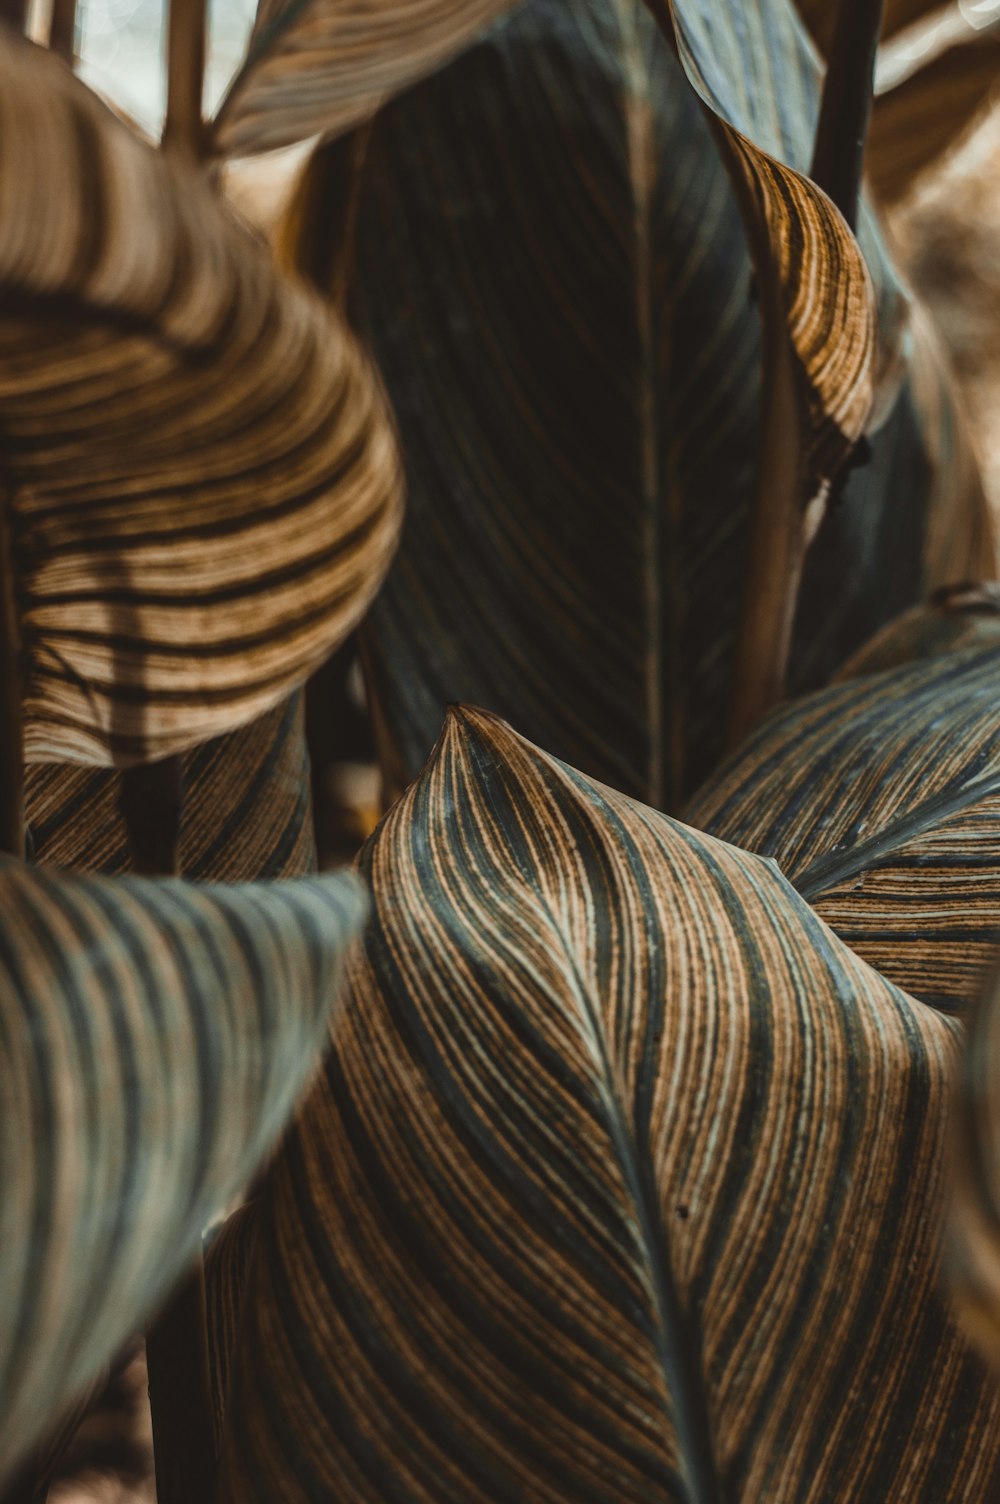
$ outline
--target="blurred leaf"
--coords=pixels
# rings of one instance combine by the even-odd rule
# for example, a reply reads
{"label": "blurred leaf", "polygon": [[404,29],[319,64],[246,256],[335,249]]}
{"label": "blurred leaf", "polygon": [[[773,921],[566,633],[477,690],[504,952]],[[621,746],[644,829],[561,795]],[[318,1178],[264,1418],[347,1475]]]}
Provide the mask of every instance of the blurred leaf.
{"label": "blurred leaf", "polygon": [[[829,45],[840,0],[795,0],[796,5],[817,44],[824,54]],[[941,6],[943,0],[885,0],[881,35],[886,38]]]}
{"label": "blurred leaf", "polygon": [[945,1183],[944,1131],[960,1026],[887,984],[834,937],[770,864],[687,829],[559,765],[482,711],[454,713],[427,769],[370,840],[360,864],[373,889],[373,916],[335,1027],[333,1054],[271,1172],[241,1336],[220,1499],[223,1504],[311,1504],[415,1498],[449,1501],[795,1501],[986,1498],[1000,1483],[1000,1408],[995,1387],[957,1334],[939,1283],[938,1211]]}
{"label": "blurred leaf", "polygon": [[212,144],[220,154],[238,156],[278,148],[318,134],[337,134],[372,116],[385,100],[444,63],[518,0],[260,0],[247,55],[221,107],[213,127]]}
{"label": "blurred leaf", "polygon": [[705,831],[777,861],[787,878],[846,943],[888,978],[937,1008],[956,1009],[973,1001],[996,960],[1000,920],[1000,621],[982,644],[847,681],[782,708],[767,719],[689,804],[685,818]]}
{"label": "blurred leaf", "polygon": [[7,860],[0,869],[0,1021],[6,1064],[0,1078],[0,1368],[0,1476],[7,1480],[16,1463],[158,1304],[192,1256],[205,1224],[245,1183],[282,1128],[317,1054],[346,945],[360,925],[365,905],[357,882],[348,876],[259,887],[199,888],[173,882],[55,876]]}
{"label": "blurred leaf", "polygon": [[277,279],[266,251],[228,215],[208,188],[141,144],[54,58],[8,35],[0,46],[0,421],[26,661],[27,759],[126,763],[178,752],[262,714],[323,659],[363,613],[389,561],[399,523],[398,467],[392,435],[376,380],[341,324],[305,292]]}
{"label": "blurred leaf", "polygon": [[[743,227],[704,116],[641,5],[533,1],[457,62],[386,108],[369,131],[336,142],[313,158],[289,225],[295,259],[338,303],[350,282],[356,321],[378,360],[395,408],[406,458],[408,505],[404,546],[364,628],[368,668],[384,724],[383,765],[403,784],[420,772],[449,701],[474,700],[514,719],[527,735],[596,777],[653,804],[677,807],[719,759],[733,674],[733,652],[745,576],[760,415],[760,323]],[[926,593],[929,469],[911,396],[906,390],[873,440],[872,464],[851,474],[806,567],[805,623],[792,656],[795,684],[813,688],[882,624]],[[971,541],[979,515],[959,499],[946,527],[959,578],[981,571]],[[353,255],[344,231],[357,224]]]}
{"label": "blurred leaf", "polygon": [[916,177],[957,142],[986,109],[1000,77],[1000,24],[976,31],[970,28],[965,39],[938,55],[891,88],[876,97],[865,167],[877,199],[890,203],[906,195]]}

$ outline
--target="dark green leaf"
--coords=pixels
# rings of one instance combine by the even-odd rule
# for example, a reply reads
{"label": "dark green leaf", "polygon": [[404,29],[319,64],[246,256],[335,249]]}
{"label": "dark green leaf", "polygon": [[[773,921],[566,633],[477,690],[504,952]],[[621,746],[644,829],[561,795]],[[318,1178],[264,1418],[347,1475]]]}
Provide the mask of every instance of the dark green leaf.
{"label": "dark green leaf", "polygon": [[[760,327],[743,227],[709,130],[674,60],[640,5],[533,1],[470,54],[387,108],[373,125],[356,205],[343,174],[356,155],[337,147],[314,159],[297,223],[299,259],[338,296],[343,284],[342,225],[357,215],[354,292],[357,320],[374,349],[395,406],[405,455],[409,500],[404,547],[366,628],[368,660],[399,782],[420,772],[449,700],[476,700],[515,720],[525,733],[596,777],[654,804],[678,807],[720,757],[747,552],[760,412]],[[807,564],[803,621],[791,662],[795,685],[813,688],[888,618],[920,597],[936,560],[924,555],[931,527],[955,546],[946,563],[958,579],[982,567],[972,535],[980,512],[956,492],[942,527],[914,407],[906,391],[873,442],[873,464],[853,473]]]}

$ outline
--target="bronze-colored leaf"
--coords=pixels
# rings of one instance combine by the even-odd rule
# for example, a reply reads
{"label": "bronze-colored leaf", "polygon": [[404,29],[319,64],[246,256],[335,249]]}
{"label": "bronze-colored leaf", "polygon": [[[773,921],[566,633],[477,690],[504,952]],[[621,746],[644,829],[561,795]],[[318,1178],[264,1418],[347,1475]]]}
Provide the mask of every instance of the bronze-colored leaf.
{"label": "bronze-colored leaf", "polygon": [[[893,981],[937,1008],[956,1009],[973,1001],[995,961],[1000,922],[1000,634],[996,618],[976,646],[877,672],[864,672],[863,659],[853,670],[864,675],[787,705],[769,717],[697,795],[684,816],[701,829],[777,861],[787,878],[846,943]],[[907,624],[896,630],[907,646],[919,652],[922,637]]]}
{"label": "bronze-colored leaf", "polygon": [[363,918],[364,900],[357,882],[348,876],[232,888],[200,888],[182,883],[56,876],[7,860],[0,868],[0,1031],[5,1045],[0,1100],[0,1476],[3,1482],[47,1427],[156,1307],[193,1254],[208,1219],[245,1184],[283,1125],[316,1057],[346,947]]}
{"label": "bronze-colored leaf", "polygon": [[221,1497],[225,1504],[315,1504],[402,1499],[438,1504],[767,1500],[769,1504],[987,1499],[1000,1485],[1000,1395],[958,1333],[939,1284],[937,1224],[945,1177],[943,1132],[961,1025],[899,992],[842,945],[770,864],[668,820],[552,760],[484,712],[454,712],[426,772],[384,820],[361,859],[374,896],[365,952],[355,961],[327,1066],[270,1176],[231,1400]]}
{"label": "bronze-colored leaf", "polygon": [[262,714],[323,659],[362,614],[389,561],[399,524],[399,477],[393,437],[376,378],[337,318],[304,291],[277,278],[265,249],[232,219],[206,186],[136,140],[56,59],[9,35],[0,44],[0,427],[26,665],[26,750],[30,761],[127,762],[178,752]]}
{"label": "bronze-colored leaf", "polygon": [[261,0],[247,56],[220,109],[211,136],[216,152],[236,157],[279,147],[316,135],[339,133],[373,115],[384,101],[445,62],[518,0],[316,0]]}

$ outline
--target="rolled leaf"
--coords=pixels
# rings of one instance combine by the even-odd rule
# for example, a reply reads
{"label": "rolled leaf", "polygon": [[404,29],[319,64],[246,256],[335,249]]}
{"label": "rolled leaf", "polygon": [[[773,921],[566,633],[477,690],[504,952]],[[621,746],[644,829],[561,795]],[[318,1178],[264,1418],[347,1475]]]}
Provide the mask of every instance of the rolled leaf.
{"label": "rolled leaf", "polygon": [[[471,699],[513,719],[528,736],[595,777],[655,805],[679,808],[721,757],[747,557],[760,422],[761,330],[744,230],[704,115],[640,2],[532,0],[459,60],[387,107],[370,128],[315,155],[289,224],[295,259],[339,303],[348,290],[354,318],[377,358],[395,407],[406,464],[408,504],[403,547],[364,627],[367,665],[385,728],[384,764],[397,784],[416,778],[435,741],[447,702]],[[948,534],[952,580],[983,572],[977,550],[982,494],[955,491],[945,526],[932,513],[940,499],[911,394],[907,388],[872,442],[871,464],[852,472],[809,557],[790,671],[796,689],[816,688],[877,629],[928,591],[928,531]]]}
{"label": "rolled leaf", "polygon": [[790,704],[770,716],[694,798],[684,817],[697,827],[778,862],[786,877],[849,946],[892,980],[933,1006],[953,1010],[973,1002],[995,962],[1000,933],[1000,635],[989,631],[980,645],[847,681]]}
{"label": "rolled leaf", "polygon": [[513,0],[352,0],[260,0],[248,53],[218,113],[211,137],[216,152],[237,157],[284,146],[316,134],[337,134],[373,115],[384,101],[445,62],[496,17],[517,3]]}
{"label": "rolled leaf", "polygon": [[9,35],[0,41],[0,425],[26,667],[26,749],[28,760],[123,764],[182,751],[264,713],[320,662],[363,613],[390,558],[399,524],[398,469],[392,432],[375,377],[338,319],[307,293],[277,278],[265,248],[236,223],[206,186],[139,142],[55,58]]}
{"label": "rolled leaf", "polygon": [[156,1307],[192,1256],[208,1219],[245,1183],[280,1131],[317,1056],[346,946],[362,920],[365,901],[353,877],[216,889],[124,878],[115,881],[52,875],[7,860],[0,868],[0,1024],[5,1062],[0,1079],[0,1479],[5,1481],[35,1441]]}
{"label": "rolled leaf", "polygon": [[[182,778],[183,799],[178,872],[187,879],[208,882],[238,882],[296,876],[315,870],[315,852],[301,691],[249,726],[201,746],[184,758]],[[25,804],[33,858],[41,864],[114,875],[133,870],[128,838],[119,803],[122,776],[113,770],[37,764],[26,769]]]}
{"label": "rolled leaf", "polygon": [[352,973],[326,1068],[271,1173],[234,1380],[220,1497],[226,1504],[421,1499],[472,1501],[828,1500],[968,1499],[1000,1486],[1000,1409],[994,1385],[962,1343],[939,1285],[937,1223],[944,1182],[944,1129],[960,1025],[894,989],[837,940],[772,865],[684,827],[568,770],[482,711],[455,712],[427,769],[370,840],[360,863],[373,889],[373,921]]}

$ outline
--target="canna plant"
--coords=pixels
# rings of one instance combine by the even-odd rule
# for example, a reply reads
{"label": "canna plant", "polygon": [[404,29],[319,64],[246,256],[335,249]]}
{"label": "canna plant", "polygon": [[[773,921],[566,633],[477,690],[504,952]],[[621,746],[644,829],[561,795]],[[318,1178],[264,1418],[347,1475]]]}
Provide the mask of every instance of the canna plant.
{"label": "canna plant", "polygon": [[[54,1462],[125,1343],[145,1331],[159,1504],[322,1504],[340,1501],[988,1501],[1000,1490],[1000,1383],[986,1361],[1000,1330],[995,1048],[1000,852],[1000,631],[991,522],[957,397],[931,324],[893,263],[878,206],[966,125],[992,77],[989,27],[891,81],[922,0],[795,7],[790,0],[261,0],[245,57],[213,119],[202,118],[206,6],[170,0],[166,122],[157,148],[73,77],[74,5],[53,0],[47,51],[24,42],[16,3],[0,39],[1,846],[0,1487],[6,1504],[39,1504]],[[325,740],[308,747],[302,685],[357,633],[387,810],[349,874],[314,877],[310,788],[323,788]],[[225,197],[239,162],[302,144],[271,245]],[[312,724],[338,669],[308,687]]]}

